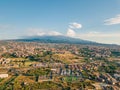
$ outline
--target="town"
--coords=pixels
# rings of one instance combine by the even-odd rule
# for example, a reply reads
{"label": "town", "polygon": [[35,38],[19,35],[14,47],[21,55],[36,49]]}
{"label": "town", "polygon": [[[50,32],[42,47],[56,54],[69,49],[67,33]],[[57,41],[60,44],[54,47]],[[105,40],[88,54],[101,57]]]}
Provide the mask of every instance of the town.
{"label": "town", "polygon": [[46,43],[28,42],[6,41],[0,41],[0,90],[53,90],[119,90],[120,88],[120,47],[116,48],[112,47],[100,46],[89,45],[71,44],[66,44]]}

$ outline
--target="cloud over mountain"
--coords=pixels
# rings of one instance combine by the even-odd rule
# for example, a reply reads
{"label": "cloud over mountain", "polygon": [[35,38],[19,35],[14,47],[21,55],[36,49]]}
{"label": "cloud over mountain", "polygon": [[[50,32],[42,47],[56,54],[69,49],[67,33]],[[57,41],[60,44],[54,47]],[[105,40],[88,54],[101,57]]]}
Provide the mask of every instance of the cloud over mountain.
{"label": "cloud over mountain", "polygon": [[43,29],[35,28],[29,28],[27,32],[28,32],[28,36],[36,36],[34,35],[38,36],[42,36],[46,35],[53,36],[62,35],[62,33],[56,31]]}
{"label": "cloud over mountain", "polygon": [[69,27],[67,31],[67,34],[66,35],[71,37],[75,37],[76,35],[76,34],[75,30],[78,29],[82,28],[82,25],[80,23],[74,22],[72,23],[71,24],[70,22]]}
{"label": "cloud over mountain", "polygon": [[67,32],[67,36],[73,37],[76,36],[76,35],[75,31],[69,28]]}

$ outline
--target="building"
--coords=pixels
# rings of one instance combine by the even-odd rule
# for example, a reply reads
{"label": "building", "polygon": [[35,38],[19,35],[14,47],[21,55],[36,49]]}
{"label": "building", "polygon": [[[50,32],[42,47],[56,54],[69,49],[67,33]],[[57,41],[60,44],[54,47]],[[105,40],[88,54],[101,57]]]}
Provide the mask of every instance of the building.
{"label": "building", "polygon": [[8,74],[0,74],[0,78],[7,78],[8,76]]}

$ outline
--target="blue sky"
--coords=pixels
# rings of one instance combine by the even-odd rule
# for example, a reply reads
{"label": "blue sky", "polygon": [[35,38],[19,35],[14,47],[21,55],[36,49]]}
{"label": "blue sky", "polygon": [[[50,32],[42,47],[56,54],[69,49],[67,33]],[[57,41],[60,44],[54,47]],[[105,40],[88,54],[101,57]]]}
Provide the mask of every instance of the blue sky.
{"label": "blue sky", "polygon": [[105,43],[111,43],[120,44],[120,39],[119,41],[120,35],[120,0],[0,0],[0,39],[4,39],[21,38],[22,36],[33,35],[64,35],[93,41]]}

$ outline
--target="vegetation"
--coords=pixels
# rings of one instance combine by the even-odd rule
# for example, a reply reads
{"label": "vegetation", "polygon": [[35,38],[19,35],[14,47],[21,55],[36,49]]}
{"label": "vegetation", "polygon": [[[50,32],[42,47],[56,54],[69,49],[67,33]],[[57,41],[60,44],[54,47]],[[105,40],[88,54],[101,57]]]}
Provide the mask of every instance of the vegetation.
{"label": "vegetation", "polygon": [[112,56],[120,56],[120,51],[112,51],[111,54],[112,52]]}
{"label": "vegetation", "polygon": [[[114,87],[114,86],[120,88],[119,85],[119,78],[114,76],[120,73],[120,66],[119,61],[120,63],[119,55],[120,50],[118,49],[114,50],[107,47],[95,46],[90,45],[92,46],[69,44],[60,44],[62,45],[57,44],[28,42],[9,42],[5,44],[0,46],[0,78],[0,90],[80,90],[86,90],[93,89],[91,90],[97,89],[96,86],[98,86],[107,90],[106,86],[102,86],[101,83],[105,83],[104,84],[109,86]],[[6,74],[6,76],[5,77],[2,75]],[[112,87],[111,90],[113,89]]]}
{"label": "vegetation", "polygon": [[28,70],[26,74],[27,75],[31,76],[35,76],[48,75],[50,73],[50,69],[45,69],[47,68],[43,69],[45,68],[36,68],[34,69]]}

